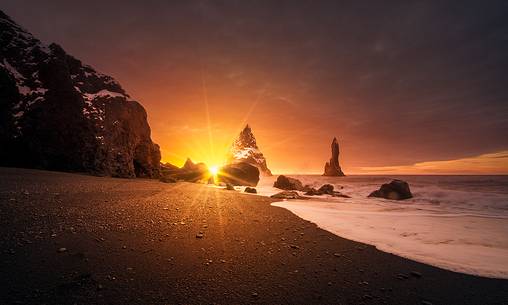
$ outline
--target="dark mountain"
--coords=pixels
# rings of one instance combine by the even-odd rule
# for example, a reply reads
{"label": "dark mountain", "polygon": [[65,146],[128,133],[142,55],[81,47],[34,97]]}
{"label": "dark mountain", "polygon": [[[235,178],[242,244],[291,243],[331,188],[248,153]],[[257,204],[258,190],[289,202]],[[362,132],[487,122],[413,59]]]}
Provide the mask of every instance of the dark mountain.
{"label": "dark mountain", "polygon": [[152,142],[145,109],[137,102],[133,100],[112,77],[102,74],[68,54],[57,44],[46,46],[0,11],[0,166],[27,167],[67,171],[79,171],[102,175],[125,177],[154,177],[159,175],[160,150],[158,146]]}
{"label": "dark mountain", "polygon": [[245,162],[255,166],[259,169],[260,173],[264,175],[270,176],[272,175],[271,171],[267,168],[266,160],[262,153],[259,149],[257,145],[256,140],[249,125],[246,126],[240,133],[238,137],[234,142],[230,150],[228,157],[228,163],[232,163]]}

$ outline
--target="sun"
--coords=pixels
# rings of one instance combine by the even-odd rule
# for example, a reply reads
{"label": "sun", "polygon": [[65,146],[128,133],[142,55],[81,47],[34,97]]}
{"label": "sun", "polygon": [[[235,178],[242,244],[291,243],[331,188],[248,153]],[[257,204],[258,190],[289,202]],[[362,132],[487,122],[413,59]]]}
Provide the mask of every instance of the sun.
{"label": "sun", "polygon": [[209,172],[214,176],[218,176],[217,175],[219,171],[219,167],[215,165],[214,166],[210,166],[209,168]]}

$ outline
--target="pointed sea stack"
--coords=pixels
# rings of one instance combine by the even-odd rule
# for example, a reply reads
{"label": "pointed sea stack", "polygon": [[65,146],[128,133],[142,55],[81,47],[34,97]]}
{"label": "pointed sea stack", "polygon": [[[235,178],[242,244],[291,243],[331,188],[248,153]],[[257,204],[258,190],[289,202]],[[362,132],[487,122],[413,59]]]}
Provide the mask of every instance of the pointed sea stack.
{"label": "pointed sea stack", "polygon": [[339,154],[340,154],[338,141],[337,140],[335,136],[331,144],[332,156],[329,162],[326,162],[323,176],[345,176],[345,175],[342,171],[339,162]]}
{"label": "pointed sea stack", "polygon": [[257,167],[262,175],[268,176],[272,175],[271,171],[267,168],[266,160],[262,153],[259,149],[257,145],[256,140],[248,123],[240,133],[238,137],[234,142],[230,150],[228,157],[228,163],[235,163],[244,162],[248,163]]}

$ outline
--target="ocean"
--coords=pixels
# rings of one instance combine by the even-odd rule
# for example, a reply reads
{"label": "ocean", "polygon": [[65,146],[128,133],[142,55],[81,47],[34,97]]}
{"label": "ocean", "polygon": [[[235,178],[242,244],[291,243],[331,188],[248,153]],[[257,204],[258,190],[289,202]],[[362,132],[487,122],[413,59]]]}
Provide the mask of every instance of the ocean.
{"label": "ocean", "polygon": [[[508,278],[508,176],[368,176],[326,177],[315,175],[288,175],[317,188],[326,183],[332,184],[337,189],[353,198],[338,198],[327,196],[315,196],[310,200],[290,200],[272,203],[272,205],[284,208],[330,232],[344,238],[372,245],[383,251],[452,271],[494,278]],[[393,201],[376,198],[367,198],[369,193],[393,179],[402,179],[409,183],[414,198],[402,201]],[[277,176],[263,178],[258,185],[258,194],[268,196],[281,191],[272,186]]]}

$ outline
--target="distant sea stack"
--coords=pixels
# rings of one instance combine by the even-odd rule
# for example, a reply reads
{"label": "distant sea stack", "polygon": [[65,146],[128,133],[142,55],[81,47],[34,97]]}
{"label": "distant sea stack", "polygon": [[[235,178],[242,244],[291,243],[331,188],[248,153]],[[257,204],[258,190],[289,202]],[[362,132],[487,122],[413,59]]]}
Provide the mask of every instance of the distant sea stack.
{"label": "distant sea stack", "polygon": [[233,163],[244,162],[248,163],[257,167],[262,175],[268,176],[272,175],[271,171],[267,168],[266,160],[262,153],[259,149],[257,145],[256,140],[248,123],[240,133],[238,137],[234,142],[230,150],[228,157],[228,163]]}
{"label": "distant sea stack", "polygon": [[145,109],[137,102],[132,99],[112,77],[100,73],[66,53],[60,46],[53,44],[46,46],[0,11],[0,166],[28,167],[54,170],[87,172],[99,175],[122,177],[155,177],[159,175],[160,154],[159,146],[152,142]]}
{"label": "distant sea stack", "polygon": [[339,149],[339,145],[337,140],[334,136],[333,142],[332,140],[331,147],[332,155],[329,162],[326,162],[324,169],[324,173],[323,176],[345,176],[345,175],[341,169],[339,162],[339,156],[340,152]]}

